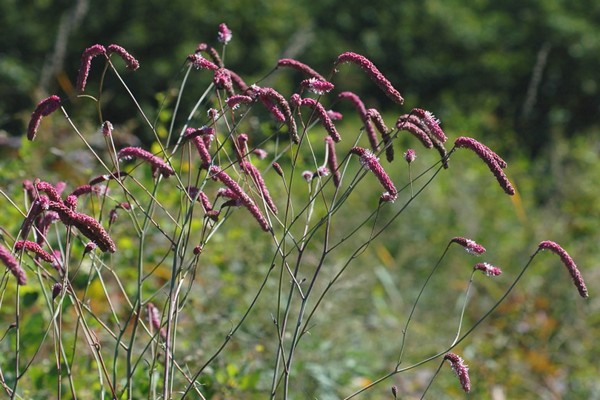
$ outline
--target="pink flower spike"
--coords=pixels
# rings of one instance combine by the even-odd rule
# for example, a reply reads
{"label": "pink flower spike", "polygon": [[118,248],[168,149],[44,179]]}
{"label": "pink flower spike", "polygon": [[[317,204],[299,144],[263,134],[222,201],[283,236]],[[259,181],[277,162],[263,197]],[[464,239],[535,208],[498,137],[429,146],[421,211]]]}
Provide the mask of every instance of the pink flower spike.
{"label": "pink flower spike", "polygon": [[211,70],[216,71],[220,68],[215,64],[198,54],[195,53],[188,56],[187,59],[192,65],[194,67],[197,69],[207,69]]}
{"label": "pink flower spike", "polygon": [[87,48],[82,54],[79,72],[78,73],[77,83],[76,85],[77,91],[82,92],[84,91],[86,86],[87,80],[91,66],[91,62],[94,57],[101,54],[106,55],[106,51],[105,47],[99,44],[97,44]]}
{"label": "pink flower spike", "polygon": [[293,59],[287,58],[283,58],[278,61],[277,67],[289,67],[301,72],[306,75],[326,82],[327,80],[320,74],[311,68],[307,65],[299,61]]}
{"label": "pink flower spike", "polygon": [[412,134],[421,141],[424,146],[429,149],[433,147],[433,143],[427,134],[422,128],[417,125],[407,121],[406,122],[398,123],[396,125],[399,130],[403,130],[408,132]]}
{"label": "pink flower spike", "polygon": [[107,55],[115,53],[121,57],[126,64],[127,69],[134,71],[139,68],[139,62],[128,52],[124,48],[120,46],[115,44],[110,44],[107,49]]}
{"label": "pink flower spike", "polygon": [[149,322],[153,329],[157,331],[162,339],[166,339],[166,330],[163,328],[161,328],[160,313],[157,307],[156,307],[151,303],[147,303],[147,311]]}
{"label": "pink flower spike", "polygon": [[249,104],[253,102],[254,101],[251,96],[241,95],[233,95],[226,99],[226,103],[230,109],[234,110],[238,108],[240,104]]}
{"label": "pink flower spike", "polygon": [[252,182],[253,181],[266,204],[273,213],[277,214],[278,210],[267,188],[264,180],[258,169],[248,161],[242,161],[240,164],[241,169],[252,178]]}
{"label": "pink flower spike", "polygon": [[189,138],[195,146],[201,160],[201,168],[207,169],[212,162],[212,157],[202,137],[199,136],[202,128],[198,129],[192,128],[187,128],[185,134],[186,138]]}
{"label": "pink flower spike", "polygon": [[160,172],[162,176],[166,178],[174,174],[175,172],[171,166],[170,166],[162,159],[145,150],[138,147],[127,147],[120,150],[117,155],[119,160],[125,160],[134,158],[143,160],[147,162],[152,166],[153,176],[158,172]]}
{"label": "pink flower spike", "polygon": [[486,164],[497,180],[500,185],[507,194],[511,195],[515,195],[515,190],[503,171],[501,166],[506,164],[499,156],[484,145],[472,138],[468,137],[460,137],[455,140],[455,148],[468,148],[477,154]]}
{"label": "pink flower spike", "polygon": [[334,124],[321,104],[315,100],[310,98],[305,98],[301,99],[299,95],[294,94],[290,101],[292,105],[297,104],[297,107],[302,106],[308,106],[313,109],[321,121],[322,124],[325,128],[328,133],[333,139],[336,143],[337,142],[341,141],[341,137],[337,131]]}
{"label": "pink flower spike", "polygon": [[17,284],[22,286],[26,284],[27,279],[26,278],[25,272],[23,269],[8,249],[1,245],[0,246],[0,260],[13,275],[17,280]]}
{"label": "pink flower spike", "polygon": [[102,125],[102,133],[104,137],[108,137],[112,136],[113,128],[114,130],[112,123],[109,121],[105,121]]}
{"label": "pink flower spike", "polygon": [[384,92],[390,99],[399,104],[403,104],[404,100],[400,93],[393,86],[389,81],[377,68],[372,62],[365,57],[356,53],[350,52],[346,52],[340,55],[339,55],[334,65],[336,66],[342,63],[349,62],[360,66],[369,76]]}
{"label": "pink flower spike", "polygon": [[49,115],[60,107],[60,103],[61,101],[59,97],[55,95],[53,95],[39,102],[32,114],[28,126],[28,131],[27,136],[28,140],[32,141],[34,140],[42,118]]}
{"label": "pink flower spike", "polygon": [[16,251],[24,250],[30,251],[36,254],[36,256],[44,261],[51,263],[54,261],[54,257],[49,253],[41,248],[41,247],[38,243],[26,240],[20,240],[15,243],[14,247]]}
{"label": "pink flower spike", "polygon": [[340,173],[336,154],[335,149],[335,145],[333,140],[330,136],[326,136],[325,140],[327,148],[327,164],[330,170],[333,174],[333,177],[332,177],[335,187],[339,187],[341,184],[341,173]]}
{"label": "pink flower spike", "polygon": [[343,114],[339,112],[331,110],[327,110],[327,114],[332,121],[341,120],[343,119]]}
{"label": "pink flower spike", "polygon": [[371,151],[360,147],[353,147],[350,151],[351,154],[359,155],[361,164],[372,172],[377,178],[386,191],[382,196],[380,200],[386,202],[392,202],[396,200],[398,192],[389,176],[387,174],[379,162],[379,161]]}
{"label": "pink flower spike", "polygon": [[471,385],[469,376],[468,371],[468,366],[466,366],[463,359],[459,356],[453,353],[448,353],[444,356],[444,360],[449,361],[453,370],[459,379],[461,385],[464,391],[468,393],[471,389]]}
{"label": "pink flower spike", "polygon": [[370,123],[370,119],[364,104],[357,94],[347,91],[338,94],[338,99],[348,99],[353,103],[366,131],[367,135],[371,148],[376,153],[378,149],[378,141],[373,127]]}
{"label": "pink flower spike", "polygon": [[462,237],[454,237],[449,243],[455,243],[463,247],[468,253],[476,255],[480,255],[485,253],[486,249],[481,245],[470,239]]}
{"label": "pink flower spike", "polygon": [[224,90],[230,95],[234,94],[233,88],[233,84],[231,78],[231,76],[228,70],[224,68],[220,68],[215,71],[213,78],[213,82],[216,88]]}
{"label": "pink flower spike", "polygon": [[580,272],[575,263],[571,257],[561,246],[556,243],[552,241],[542,241],[537,248],[540,250],[549,250],[556,254],[560,257],[562,262],[569,272],[574,283],[577,288],[579,293],[582,298],[588,298],[589,296],[588,291],[582,276]]}
{"label": "pink flower spike", "polygon": [[202,52],[206,52],[210,56],[213,61],[219,68],[223,68],[223,63],[216,49],[213,47],[205,43],[199,43],[195,51],[197,53]]}
{"label": "pink flower spike", "polygon": [[306,87],[309,91],[318,95],[323,95],[330,92],[334,88],[333,84],[327,81],[322,80],[313,77],[305,80],[301,81],[301,86]]}
{"label": "pink flower spike", "polygon": [[231,31],[225,23],[221,23],[219,26],[218,33],[218,41],[226,45],[229,43],[232,38],[232,33]]}
{"label": "pink flower spike", "polygon": [[499,268],[492,265],[488,263],[478,263],[474,265],[474,270],[478,270],[482,271],[485,275],[490,276],[498,276],[502,274],[502,270]]}
{"label": "pink flower spike", "polygon": [[424,124],[429,130],[432,136],[442,143],[446,142],[447,138],[440,126],[440,122],[431,112],[418,108],[414,108],[411,112],[422,120]]}

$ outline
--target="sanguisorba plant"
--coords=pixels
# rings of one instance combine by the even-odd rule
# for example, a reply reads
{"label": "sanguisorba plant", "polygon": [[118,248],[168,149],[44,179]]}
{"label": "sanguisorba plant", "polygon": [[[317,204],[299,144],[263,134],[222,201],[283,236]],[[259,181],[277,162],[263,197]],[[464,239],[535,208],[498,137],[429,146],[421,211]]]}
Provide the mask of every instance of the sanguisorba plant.
{"label": "sanguisorba plant", "polygon": [[[260,299],[270,296],[272,330],[264,333],[274,342],[270,378],[254,386],[262,398],[291,398],[304,382],[296,382],[298,352],[309,352],[302,345],[312,321],[352,263],[375,241],[385,237],[393,220],[420,210],[411,206],[462,148],[476,154],[489,168],[502,190],[510,196],[516,192],[505,173],[506,163],[499,155],[472,137],[459,137],[450,142],[432,112],[417,108],[401,112],[391,129],[379,111],[366,105],[358,94],[343,90],[345,81],[336,79],[341,68],[357,68],[370,77],[390,103],[400,108],[404,101],[399,91],[368,58],[350,51],[337,56],[327,78],[296,59],[280,59],[269,76],[290,68],[295,76],[302,76],[292,93],[281,93],[275,88],[246,83],[237,73],[225,67],[223,55],[232,35],[225,24],[220,25],[218,37],[222,51],[202,42],[186,61],[171,120],[164,135],[150,122],[120,71],[121,60],[130,71],[138,70],[139,62],[121,46],[95,44],[84,51],[75,87],[82,94],[76,101],[95,101],[98,112],[98,135],[103,134],[105,147],[90,144],[90,133],[83,132],[69,116],[69,103],[55,94],[41,101],[32,113],[27,132],[28,140],[47,134],[43,118],[63,118],[97,161],[97,174],[83,177],[88,183],[77,187],[70,182],[50,182],[38,175],[24,182],[22,197],[3,189],[4,198],[24,216],[13,229],[3,228],[0,258],[6,269],[2,282],[2,309],[12,311],[15,323],[4,337],[0,382],[6,397],[25,398],[36,389],[30,373],[39,361],[50,365],[44,392],[52,397],[125,398],[222,398],[217,384],[210,379],[219,359],[227,358],[229,342],[250,319],[265,316],[252,313]],[[268,264],[261,272],[263,281],[255,286],[245,312],[233,322],[219,346],[193,351],[205,345],[190,321],[199,312],[197,303],[189,300],[201,279],[203,263],[227,226],[242,226],[257,248],[268,249]],[[471,390],[467,365],[453,350],[503,302],[541,249],[559,255],[582,297],[589,294],[574,260],[555,242],[543,241],[493,307],[472,326],[462,327],[467,291],[454,340],[417,363],[404,364],[405,340],[421,296],[453,243],[478,256],[485,253],[485,247],[466,237],[451,237],[412,305],[397,350],[397,363],[386,374],[340,396],[355,397],[393,376],[434,360],[449,361],[465,393]],[[152,147],[116,147],[114,137],[119,128],[104,113],[102,87],[106,73],[115,75],[136,108],[146,129],[155,136]],[[39,330],[35,336],[21,327],[22,292],[33,285],[45,300],[42,324],[26,328]],[[413,176],[411,169],[418,155],[414,149],[403,149],[403,157],[394,157],[400,135],[408,135],[439,154],[439,161]],[[213,78],[184,119],[180,118],[183,94],[190,79]],[[350,135],[336,128],[342,115],[333,109],[340,102],[350,102],[361,124]],[[468,289],[479,272],[491,277],[501,274],[501,269],[485,262],[475,262]],[[90,92],[90,73],[103,65],[98,93]],[[394,181],[388,166],[409,171],[407,182]],[[236,243],[226,243],[227,251],[236,251]],[[359,203],[362,210],[346,212]],[[403,395],[393,386],[393,396]]]}

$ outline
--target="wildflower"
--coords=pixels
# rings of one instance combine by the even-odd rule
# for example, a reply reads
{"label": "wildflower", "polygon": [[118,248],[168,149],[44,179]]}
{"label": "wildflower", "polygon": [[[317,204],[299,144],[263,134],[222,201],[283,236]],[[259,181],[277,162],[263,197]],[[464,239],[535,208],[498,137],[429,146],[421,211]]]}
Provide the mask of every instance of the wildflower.
{"label": "wildflower", "polygon": [[387,161],[391,163],[394,159],[394,150],[392,142],[392,138],[390,134],[388,133],[382,133],[382,140],[384,145],[386,157]]}
{"label": "wildflower", "polygon": [[287,58],[282,59],[278,60],[277,67],[289,67],[301,72],[304,74],[317,79],[325,82],[327,81],[322,75],[318,73],[307,65],[299,61],[293,59]]}
{"label": "wildflower", "polygon": [[478,263],[474,265],[474,270],[478,270],[482,271],[485,275],[490,276],[498,276],[502,274],[502,270],[499,268],[492,265],[488,263]]}
{"label": "wildflower", "polygon": [[325,177],[329,175],[330,173],[328,167],[324,166],[319,166],[316,171],[315,174],[316,176],[321,177]]}
{"label": "wildflower", "polygon": [[280,165],[279,163],[275,162],[272,163],[273,168],[278,175],[283,178],[284,174],[283,170]]}
{"label": "wildflower", "polygon": [[170,166],[162,159],[145,150],[138,147],[127,147],[120,150],[117,155],[120,160],[133,159],[131,158],[141,159],[147,162],[151,165],[152,171],[152,175],[155,176],[159,171],[162,176],[166,178],[174,174],[175,172],[171,166]]}
{"label": "wildflower", "polygon": [[232,33],[225,23],[221,23],[219,26],[218,35],[218,41],[226,45],[229,43],[232,38]]}
{"label": "wildflower", "polygon": [[312,171],[306,170],[304,171],[303,171],[301,175],[302,175],[303,179],[305,179],[306,182],[311,182],[313,178],[314,174]]}
{"label": "wildflower", "polygon": [[49,183],[44,181],[38,181],[36,184],[36,188],[38,191],[45,192],[48,196],[48,198],[52,201],[60,202],[62,201],[56,187]]}
{"label": "wildflower", "polygon": [[326,112],[330,119],[333,120],[342,120],[343,118],[343,114],[339,112],[331,110],[327,110]]}
{"label": "wildflower", "polygon": [[320,119],[322,124],[325,128],[328,133],[333,139],[336,143],[337,142],[341,141],[341,137],[337,131],[334,124],[321,104],[315,100],[310,98],[302,98],[297,94],[293,94],[289,102],[296,107],[304,106],[308,106],[312,108]]}
{"label": "wildflower", "polygon": [[252,178],[252,179],[259,191],[266,204],[273,213],[277,214],[278,210],[267,188],[264,180],[258,169],[248,161],[241,161],[240,164],[241,169]]}
{"label": "wildflower", "polygon": [[112,123],[109,121],[105,121],[102,125],[102,133],[104,137],[110,137],[112,134],[114,128],[113,127]]}
{"label": "wildflower", "polygon": [[61,283],[57,282],[52,287],[52,298],[53,300],[57,298],[55,297],[58,297],[62,291],[62,287],[63,288]]}
{"label": "wildflower", "polygon": [[26,284],[26,277],[25,272],[13,256],[9,250],[4,247],[5,246],[0,245],[0,260],[13,275],[17,280],[17,284],[22,286]]}
{"label": "wildflower", "polygon": [[37,243],[41,245],[41,244],[45,242],[46,236],[48,232],[50,225],[59,219],[58,213],[51,211],[47,211],[42,218],[39,218],[36,223],[36,228],[35,232],[37,236]]}
{"label": "wildflower", "polygon": [[412,163],[417,157],[415,150],[411,149],[407,149],[405,153],[404,154],[404,158],[408,164]]}
{"label": "wildflower", "polygon": [[351,154],[359,155],[361,164],[368,169],[377,177],[381,184],[387,192],[384,193],[380,199],[380,201],[387,202],[392,202],[396,200],[398,192],[393,183],[379,162],[379,161],[371,151],[360,147],[353,147],[350,151]]}
{"label": "wildflower", "polygon": [[486,146],[472,138],[468,137],[460,137],[455,140],[455,148],[467,148],[475,152],[486,164],[492,173],[493,173],[500,185],[507,194],[514,195],[515,191],[512,185],[502,170],[502,166],[507,164],[500,157]]}
{"label": "wildflower", "polygon": [[370,123],[370,119],[368,115],[367,111],[361,99],[356,94],[346,91],[339,94],[338,97],[340,99],[347,99],[351,101],[354,105],[366,131],[369,142],[372,150],[375,152],[378,150],[378,141],[373,127]]}
{"label": "wildflower", "polygon": [[195,199],[201,203],[203,208],[205,212],[208,212],[213,210],[213,206],[210,202],[207,195],[204,192],[193,186],[186,187],[186,191],[192,200]]}
{"label": "wildflower", "polygon": [[54,260],[52,264],[53,268],[58,271],[62,271],[63,267],[62,255],[60,251],[61,250],[54,250],[53,252]]}
{"label": "wildflower", "polygon": [[244,80],[236,73],[234,71],[228,70],[233,84],[240,92],[245,92],[248,88],[248,86]]}
{"label": "wildflower", "polygon": [[211,57],[213,61],[219,68],[223,68],[225,66],[224,65],[216,49],[213,47],[205,43],[199,43],[195,51],[195,53],[204,52],[208,53],[210,57]]}
{"label": "wildflower", "polygon": [[421,119],[424,125],[428,128],[431,135],[441,142],[443,143],[446,142],[447,138],[440,126],[440,122],[431,112],[418,108],[414,108],[411,112]]}
{"label": "wildflower", "polygon": [[408,132],[414,135],[418,139],[419,139],[424,146],[429,149],[433,147],[433,143],[428,135],[422,128],[415,124],[409,121],[399,119],[396,126],[399,130],[403,130]]}
{"label": "wildflower", "polygon": [[185,133],[185,137],[191,140],[195,146],[197,150],[200,157],[202,163],[200,168],[208,168],[212,161],[212,157],[203,139],[198,135],[203,132],[203,128],[195,129],[197,128],[187,128]]}
{"label": "wildflower", "polygon": [[241,95],[232,95],[226,99],[226,103],[228,107],[234,110],[238,108],[240,104],[248,104],[253,102],[254,101],[251,96]]}
{"label": "wildflower", "polygon": [[306,87],[309,91],[318,95],[323,95],[330,92],[334,88],[333,84],[327,81],[312,77],[308,79],[301,81],[301,86]]}
{"label": "wildflower", "polygon": [[215,71],[213,78],[213,82],[216,88],[225,90],[231,95],[233,95],[233,85],[230,74],[228,70],[223,68],[219,68],[219,69]]}
{"label": "wildflower", "polygon": [[107,47],[107,52],[106,50],[107,55],[115,53],[121,57],[126,64],[127,69],[134,71],[139,68],[139,62],[128,52],[124,48],[116,44],[112,44]]}
{"label": "wildflower", "polygon": [[332,177],[335,187],[339,187],[341,183],[341,176],[338,165],[337,158],[335,151],[335,147],[333,139],[331,137],[327,136],[325,140],[327,148],[327,164],[329,168],[333,173],[333,177]]}
{"label": "wildflower", "polygon": [[123,171],[119,171],[121,172],[113,172],[115,173],[101,175],[90,180],[89,183],[90,186],[94,186],[100,183],[107,181],[111,179],[119,179],[128,176],[128,173]]}
{"label": "wildflower", "polygon": [[106,55],[106,51],[105,47],[99,44],[97,44],[86,48],[82,54],[79,72],[78,71],[78,75],[76,87],[79,92],[83,92],[85,89],[91,65],[92,59],[98,55]]}
{"label": "wildflower", "polygon": [[34,200],[30,208],[28,213],[21,226],[20,231],[20,236],[24,239],[27,237],[30,231],[31,227],[36,219],[43,211],[48,209],[48,206],[50,201],[47,196],[40,196]]}
{"label": "wildflower", "polygon": [[461,385],[464,391],[468,393],[471,389],[471,385],[469,376],[468,371],[468,366],[465,364],[463,359],[459,356],[453,353],[447,353],[444,357],[444,359],[449,361],[453,370],[459,379]]}
{"label": "wildflower", "polygon": [[215,71],[219,69],[219,67],[215,64],[198,54],[195,53],[188,56],[187,59],[196,69],[207,69]]}
{"label": "wildflower", "polygon": [[399,104],[403,104],[404,100],[400,94],[370,60],[363,56],[352,52],[346,52],[340,55],[339,55],[335,63],[336,66],[342,63],[349,62],[359,65],[369,76],[384,92],[390,99]]}
{"label": "wildflower", "polygon": [[62,222],[68,226],[74,226],[85,236],[96,243],[103,252],[108,252],[113,253],[117,250],[115,244],[106,231],[99,222],[92,217],[82,213],[78,213],[62,203],[51,201],[49,205],[50,210],[57,212]]}
{"label": "wildflower", "polygon": [[386,125],[381,115],[378,110],[374,108],[366,109],[368,118],[374,124],[377,129],[382,135],[390,132],[390,130]]}
{"label": "wildflower", "polygon": [[571,257],[561,246],[556,243],[552,241],[543,241],[538,245],[538,250],[549,250],[556,254],[560,257],[562,262],[569,272],[574,283],[577,288],[579,293],[581,297],[586,298],[589,296],[588,291],[582,276],[579,270]]}
{"label": "wildflower", "polygon": [[15,243],[14,248],[18,251],[23,250],[30,251],[36,254],[36,256],[44,261],[51,263],[54,261],[54,257],[49,253],[41,248],[41,247],[38,243],[27,240],[20,240]]}
{"label": "wildflower", "polygon": [[163,328],[161,328],[160,315],[159,309],[151,303],[147,303],[147,311],[150,324],[156,331],[158,331],[161,338],[166,339],[166,330]]}
{"label": "wildflower", "polygon": [[[297,127],[290,108],[289,104],[283,96],[272,88],[260,88],[253,84],[252,89],[261,100],[274,115],[278,119],[282,122],[287,122],[290,136],[293,143],[299,143],[299,138],[297,132]],[[281,112],[272,102],[273,99],[281,109]],[[273,105],[272,107],[267,106],[269,103]]]}
{"label": "wildflower", "polygon": [[252,154],[253,154],[258,158],[261,160],[265,159],[268,155],[268,152],[265,150],[260,148],[256,148],[252,150]]}
{"label": "wildflower", "polygon": [[39,102],[32,114],[28,126],[28,131],[27,136],[28,140],[32,141],[34,140],[42,118],[49,115],[60,107],[60,99],[57,95],[52,95],[43,100]]}
{"label": "wildflower", "polygon": [[234,192],[239,198],[241,202],[249,211],[254,217],[264,231],[270,231],[269,224],[259,209],[254,202],[232,178],[224,171],[220,167],[213,165],[209,171],[212,176],[220,181],[228,188]]}
{"label": "wildflower", "polygon": [[470,239],[462,237],[454,237],[449,243],[456,243],[463,247],[468,253],[476,255],[480,255],[486,252],[486,249],[481,245]]}

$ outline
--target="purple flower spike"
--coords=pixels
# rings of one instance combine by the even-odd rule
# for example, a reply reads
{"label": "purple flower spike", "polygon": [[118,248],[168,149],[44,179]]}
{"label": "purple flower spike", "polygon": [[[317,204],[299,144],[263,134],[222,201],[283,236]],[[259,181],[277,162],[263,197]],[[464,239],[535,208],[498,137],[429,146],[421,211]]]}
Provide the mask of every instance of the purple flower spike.
{"label": "purple flower spike", "polygon": [[124,48],[116,44],[112,44],[108,46],[106,53],[109,55],[115,53],[121,57],[126,64],[127,69],[134,71],[139,68],[139,62],[128,52]]}
{"label": "purple flower spike", "polygon": [[424,125],[428,128],[432,136],[442,143],[446,142],[447,138],[440,126],[440,122],[431,112],[418,108],[414,108],[412,111],[413,114],[417,116],[422,120]]}
{"label": "purple flower spike", "polygon": [[502,274],[502,270],[499,268],[492,265],[488,263],[478,263],[474,265],[474,270],[478,270],[482,271],[485,275],[490,276],[498,276]]}
{"label": "purple flower spike", "polygon": [[216,71],[220,68],[215,64],[198,54],[195,53],[188,56],[187,59],[196,69],[207,69],[211,70]]}
{"label": "purple flower spike", "polygon": [[187,128],[185,134],[186,138],[190,138],[197,150],[200,157],[202,163],[201,168],[207,169],[212,161],[212,157],[203,139],[200,135],[202,134],[202,128],[198,129],[194,128]]}
{"label": "purple flower spike", "polygon": [[157,307],[156,307],[151,303],[147,303],[147,312],[150,324],[152,328],[159,332],[162,339],[166,339],[166,330],[163,328],[161,328],[160,313]]}
{"label": "purple flower spike", "polygon": [[233,110],[238,109],[240,104],[249,104],[253,102],[254,101],[251,96],[241,95],[233,95],[226,99],[226,102],[227,106]]}
{"label": "purple flower spike", "polygon": [[106,55],[106,51],[105,47],[99,44],[97,44],[87,48],[82,54],[79,72],[78,71],[78,75],[76,87],[79,92],[83,92],[86,86],[87,80],[91,66],[92,59],[98,55]]}
{"label": "purple flower spike", "polygon": [[569,272],[574,283],[577,288],[579,293],[581,297],[586,298],[589,296],[588,291],[582,276],[580,272],[575,263],[571,257],[561,246],[556,243],[552,241],[543,241],[538,246],[539,250],[549,250],[554,253],[560,257],[562,262]]}
{"label": "purple flower spike", "polygon": [[28,131],[27,136],[28,140],[32,141],[34,140],[42,118],[48,115],[57,110],[60,106],[60,99],[57,95],[53,95],[39,102],[32,114],[30,120],[28,127]]}
{"label": "purple flower spike", "polygon": [[17,280],[17,284],[22,286],[26,284],[26,277],[25,272],[11,253],[10,251],[1,245],[0,246],[0,260],[13,275]]}
{"label": "purple flower spike", "polygon": [[333,84],[327,81],[322,80],[313,77],[305,80],[301,81],[301,86],[306,87],[309,91],[318,95],[323,95],[330,92],[334,88]]}
{"label": "purple flower spike", "polygon": [[339,55],[335,63],[335,66],[347,62],[353,63],[360,66],[369,76],[384,92],[390,99],[399,104],[403,104],[404,100],[400,93],[393,86],[389,81],[377,68],[372,62],[365,57],[356,53],[350,52],[346,52],[340,55]]}
{"label": "purple flower spike", "polygon": [[219,26],[218,33],[218,41],[223,44],[226,45],[229,43],[232,38],[232,33],[231,31],[225,23],[221,23]]}
{"label": "purple flower spike", "polygon": [[328,133],[333,139],[336,143],[342,140],[327,112],[323,107],[322,104],[313,99],[309,98],[300,98],[300,95],[294,94],[289,102],[296,107],[304,106],[308,106],[313,109],[321,121],[322,124],[325,128]]}
{"label": "purple flower spike", "polygon": [[414,161],[417,157],[415,150],[411,149],[407,149],[405,153],[404,154],[404,158],[406,161],[406,162],[410,164],[410,163],[414,162]]}
{"label": "purple flower spike", "polygon": [[153,176],[158,172],[160,172],[162,176],[166,178],[174,174],[175,172],[172,167],[167,164],[164,160],[156,156],[149,152],[138,147],[128,147],[121,149],[118,153],[118,159],[123,160],[136,158],[137,159],[141,159],[147,162],[152,166]]}
{"label": "purple flower spike", "polygon": [[330,170],[333,174],[332,178],[335,186],[338,187],[341,185],[341,173],[340,173],[336,154],[335,150],[335,146],[334,142],[332,138],[328,136],[325,140],[327,147],[328,152],[327,155],[327,164]]}
{"label": "purple flower spike", "polygon": [[455,140],[455,148],[468,148],[477,154],[486,164],[497,180],[500,185],[507,194],[514,195],[515,191],[512,185],[502,170],[502,166],[507,164],[500,157],[486,146],[472,138],[468,137],[460,137]]}
{"label": "purple flower spike", "polygon": [[36,254],[36,256],[44,261],[51,263],[55,261],[53,255],[43,250],[39,244],[31,241],[25,240],[20,240],[15,243],[15,250],[20,251],[18,250],[23,250],[30,251]]}
{"label": "purple flower spike", "polygon": [[351,154],[359,155],[361,164],[368,169],[377,177],[381,184],[387,192],[383,194],[380,200],[384,202],[392,202],[396,200],[398,192],[392,181],[379,162],[379,161],[371,151],[360,147],[353,147],[350,151]]}
{"label": "purple flower spike", "polygon": [[320,74],[307,65],[301,62],[294,59],[286,58],[278,60],[277,67],[287,67],[295,69],[310,77],[326,82],[327,80]]}
{"label": "purple flower spike", "polygon": [[449,361],[453,370],[459,379],[461,385],[464,391],[468,393],[471,389],[471,385],[468,370],[468,366],[465,364],[463,359],[459,356],[453,353],[448,353],[444,356],[444,360]]}
{"label": "purple flower spike", "polygon": [[463,247],[468,253],[476,255],[480,255],[485,253],[486,249],[481,245],[470,239],[462,237],[454,237],[449,243],[456,243]]}
{"label": "purple flower spike", "polygon": [[266,186],[266,184],[259,170],[253,165],[247,161],[241,161],[240,164],[241,169],[247,174],[251,177],[254,183],[258,189],[266,204],[273,213],[277,214],[278,210]]}

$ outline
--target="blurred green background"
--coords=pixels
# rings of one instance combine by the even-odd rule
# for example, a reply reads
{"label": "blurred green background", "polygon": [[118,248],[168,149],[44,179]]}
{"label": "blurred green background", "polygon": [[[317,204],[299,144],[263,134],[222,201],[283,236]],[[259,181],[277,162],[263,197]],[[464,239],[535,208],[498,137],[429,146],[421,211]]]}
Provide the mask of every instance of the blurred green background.
{"label": "blurred green background", "polygon": [[[128,84],[151,116],[158,103],[156,96],[177,84],[185,58],[201,42],[215,42],[217,25],[225,21],[233,32],[233,40],[226,50],[226,64],[250,83],[265,76],[281,57],[297,58],[326,75],[338,54],[349,50],[368,56],[407,98],[403,113],[416,105],[434,112],[451,138],[463,135],[477,137],[509,161],[508,175],[520,191],[514,199],[503,196],[486,169],[474,156],[454,157],[452,170],[421,198],[407,223],[394,225],[390,240],[368,250],[364,267],[356,269],[340,299],[327,309],[335,318],[314,333],[306,347],[319,350],[302,361],[298,385],[306,385],[306,395],[326,399],[340,397],[392,367],[407,308],[448,239],[458,235],[473,237],[488,248],[490,261],[504,268],[507,277],[491,283],[480,278],[474,301],[467,314],[474,321],[522,267],[542,239],[556,240],[573,255],[587,281],[591,299],[581,301],[557,258],[542,255],[507,302],[460,350],[470,366],[475,399],[547,398],[586,399],[600,398],[600,385],[597,381],[600,327],[600,304],[596,295],[600,280],[598,265],[600,154],[600,2],[589,0],[472,1],[442,0],[365,2],[357,0],[312,2],[307,0],[251,1],[130,0],[30,1],[4,0],[0,3],[0,129],[2,186],[18,187],[39,160],[29,159],[18,151],[32,108],[49,93],[74,100],[74,86],[82,50],[92,44],[121,44],[141,61],[141,70],[126,76]],[[458,257],[443,265],[451,270],[433,282],[418,319],[415,359],[451,339],[453,319],[446,335],[441,322],[458,306],[466,275],[457,272],[472,260]],[[239,372],[265,369],[258,355],[243,352],[273,346],[260,339],[258,322],[242,334],[231,361],[227,358],[212,378],[238,395],[243,392]],[[391,122],[398,114],[371,83],[358,69],[344,68],[344,89],[359,92],[365,102],[380,108]],[[423,375],[415,371],[395,377],[364,398],[391,398],[388,387],[395,382],[409,399],[421,392],[433,367],[427,366]],[[129,100],[116,98],[106,104],[114,123],[130,127],[131,134],[148,143],[152,140],[136,121],[138,117]],[[462,397],[453,375],[441,374],[429,393],[431,398]],[[226,275],[231,308],[249,285],[263,275],[252,276]],[[237,254],[215,250],[214,263],[229,266],[259,262],[254,258],[239,261]],[[223,297],[204,303],[205,312],[221,308]],[[18,162],[32,162],[27,175],[20,174]],[[283,92],[287,81],[274,77],[273,85]],[[205,273],[216,280],[220,271],[217,267]],[[213,339],[217,344],[223,332],[216,332]]]}

